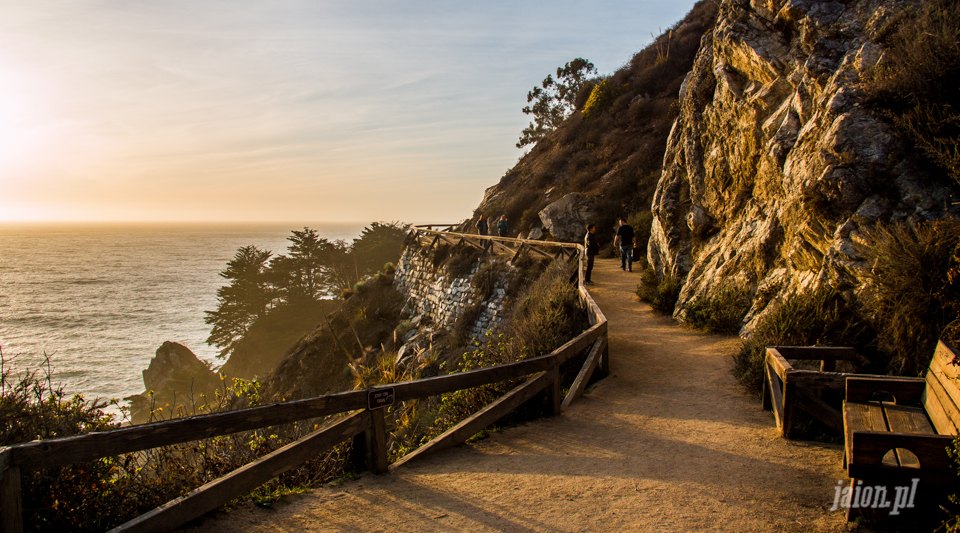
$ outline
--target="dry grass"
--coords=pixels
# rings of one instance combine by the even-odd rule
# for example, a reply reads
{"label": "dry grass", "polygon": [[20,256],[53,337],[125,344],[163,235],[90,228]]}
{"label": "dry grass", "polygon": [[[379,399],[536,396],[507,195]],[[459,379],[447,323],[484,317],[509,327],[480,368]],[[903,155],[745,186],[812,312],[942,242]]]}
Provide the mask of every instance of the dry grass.
{"label": "dry grass", "polygon": [[960,76],[960,5],[954,0],[930,0],[915,8],[906,9],[884,35],[884,60],[868,73],[863,84],[869,103],[892,121],[903,134],[912,140],[927,158],[960,183],[960,85],[956,84]]}

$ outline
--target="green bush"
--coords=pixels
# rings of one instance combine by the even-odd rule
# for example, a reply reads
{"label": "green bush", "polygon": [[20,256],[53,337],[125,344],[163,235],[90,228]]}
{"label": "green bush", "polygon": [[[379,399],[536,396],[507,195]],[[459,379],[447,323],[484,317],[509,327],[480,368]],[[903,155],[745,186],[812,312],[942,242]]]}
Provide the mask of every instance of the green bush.
{"label": "green bush", "polygon": [[685,320],[692,326],[709,332],[731,334],[738,333],[743,324],[743,319],[752,304],[752,292],[746,287],[736,284],[731,284],[722,287],[718,290],[711,293],[686,305]]}
{"label": "green bush", "polygon": [[648,302],[654,310],[664,314],[673,314],[682,287],[680,282],[673,276],[669,274],[665,275],[662,279],[658,279],[656,274],[652,269],[648,268],[643,271],[640,283],[637,288],[636,294],[641,301]]}
{"label": "green bush", "polygon": [[617,87],[609,78],[601,81],[594,85],[589,97],[581,110],[582,115],[587,118],[600,113],[605,109],[622,93],[622,89]]}

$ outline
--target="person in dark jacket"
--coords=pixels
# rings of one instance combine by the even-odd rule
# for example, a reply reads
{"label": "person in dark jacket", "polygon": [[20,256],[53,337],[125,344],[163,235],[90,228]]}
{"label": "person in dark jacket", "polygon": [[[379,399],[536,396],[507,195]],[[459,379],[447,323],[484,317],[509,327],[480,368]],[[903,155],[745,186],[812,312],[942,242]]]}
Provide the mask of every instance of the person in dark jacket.
{"label": "person in dark jacket", "polygon": [[595,257],[599,252],[599,245],[595,237],[596,227],[593,223],[586,226],[587,232],[584,239],[584,244],[586,251],[586,255],[587,259],[584,280],[584,285],[593,285],[591,278]]}
{"label": "person in dark jacket", "polygon": [[501,215],[497,226],[498,230],[498,235],[501,237],[507,237],[509,233],[509,226],[507,221],[507,217],[505,215]]}
{"label": "person in dark jacket", "polygon": [[617,231],[614,241],[614,246],[619,246],[621,254],[621,270],[628,270],[632,273],[632,263],[633,249],[636,245],[636,239],[634,230],[627,222],[625,218],[620,218],[620,226]]}
{"label": "person in dark jacket", "polygon": [[476,222],[476,226],[478,230],[478,234],[484,236],[488,235],[488,225],[485,217],[481,214],[477,223]]}

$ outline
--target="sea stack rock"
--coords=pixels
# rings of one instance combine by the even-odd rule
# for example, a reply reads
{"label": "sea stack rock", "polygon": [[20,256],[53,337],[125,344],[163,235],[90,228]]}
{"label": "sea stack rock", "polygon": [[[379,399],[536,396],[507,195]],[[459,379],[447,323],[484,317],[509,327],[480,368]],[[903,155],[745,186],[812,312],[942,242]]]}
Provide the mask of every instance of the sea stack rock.
{"label": "sea stack rock", "polygon": [[[191,413],[205,403],[200,395],[210,395],[219,386],[220,380],[218,374],[212,370],[187,347],[175,342],[165,341],[157,350],[147,369],[143,370],[143,378],[146,389],[144,393],[126,398],[131,402],[131,421],[136,424],[149,421],[151,409],[163,408],[162,417],[165,419],[181,405]],[[153,391],[153,399],[149,396]]]}

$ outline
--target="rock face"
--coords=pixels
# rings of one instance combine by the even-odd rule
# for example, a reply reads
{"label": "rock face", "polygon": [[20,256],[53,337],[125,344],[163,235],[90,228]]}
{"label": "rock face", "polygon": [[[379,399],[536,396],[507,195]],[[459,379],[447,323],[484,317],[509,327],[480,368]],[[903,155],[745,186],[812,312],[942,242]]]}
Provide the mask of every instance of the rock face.
{"label": "rock face", "polygon": [[197,357],[189,348],[178,343],[165,341],[157,350],[147,369],[143,371],[143,379],[147,390],[158,391],[173,387],[178,388],[189,387],[191,382],[217,380],[217,374],[201,361]]}
{"label": "rock face", "polygon": [[855,246],[860,230],[880,222],[940,219],[956,208],[956,187],[941,177],[928,174],[885,121],[861,106],[860,77],[880,60],[883,50],[874,40],[889,19],[910,3],[893,0],[855,0],[840,2],[805,0],[727,0],[722,4],[715,30],[702,38],[700,51],[681,89],[681,112],[671,131],[652,208],[654,217],[647,255],[658,273],[687,277],[676,310],[681,319],[687,305],[732,282],[766,295],[749,310],[744,335],[767,305],[804,287],[828,284],[842,290],[859,287],[865,265]]}
{"label": "rock face", "polygon": [[[157,350],[147,369],[143,370],[143,378],[146,389],[144,393],[126,398],[131,401],[131,418],[133,423],[147,422],[152,408],[164,408],[165,413],[181,404],[189,411],[194,407],[200,407],[204,402],[201,398],[201,394],[210,395],[218,386],[220,382],[218,374],[212,370],[187,347],[174,342],[166,341]],[[148,394],[153,391],[153,398]]]}
{"label": "rock face", "polygon": [[550,204],[538,213],[543,225],[556,240],[567,242],[579,242],[584,236],[586,224],[596,222],[598,201],[596,197],[578,193],[571,193],[564,196],[559,200]]}
{"label": "rock face", "polygon": [[418,246],[410,246],[405,249],[397,267],[395,288],[407,298],[402,314],[408,317],[427,317],[438,326],[449,329],[464,315],[470,316],[472,325],[467,333],[474,337],[481,337],[501,321],[505,312],[504,305],[511,276],[509,276],[510,266],[502,265],[503,271],[492,270],[487,274],[493,276],[489,293],[485,294],[471,283],[473,277],[484,263],[476,262],[468,274],[453,278],[445,272],[436,270],[428,253]]}

